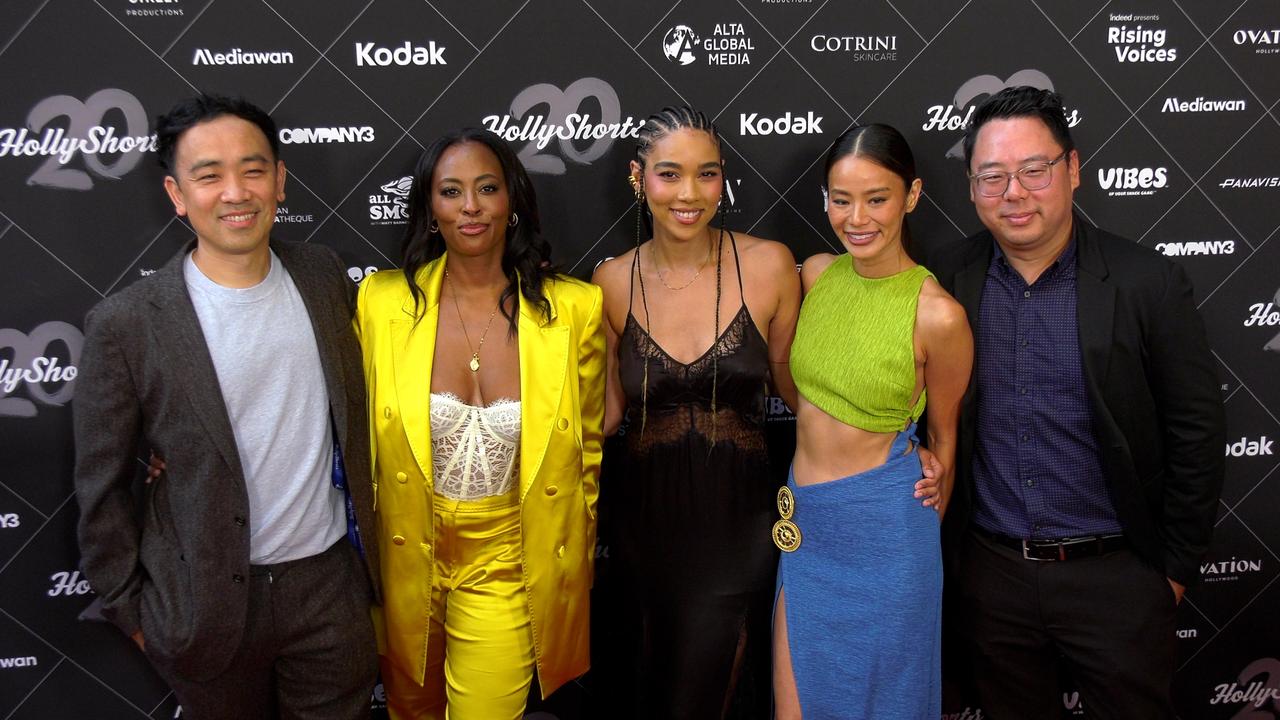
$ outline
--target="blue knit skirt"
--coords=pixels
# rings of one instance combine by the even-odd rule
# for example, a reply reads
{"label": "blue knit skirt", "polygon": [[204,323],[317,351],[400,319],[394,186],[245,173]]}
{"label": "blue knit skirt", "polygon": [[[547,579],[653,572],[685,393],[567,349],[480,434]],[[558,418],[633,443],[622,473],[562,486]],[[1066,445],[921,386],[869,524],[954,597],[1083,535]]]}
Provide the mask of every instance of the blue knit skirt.
{"label": "blue knit skirt", "polygon": [[941,714],[940,634],[942,575],[938,517],[933,509],[923,507],[913,496],[914,483],[923,475],[914,446],[914,424],[895,438],[886,463],[866,472],[815,485],[797,486],[792,476],[787,483],[794,497],[792,520],[800,529],[801,541],[796,551],[781,555],[776,585],[785,591],[785,610],[791,659],[803,715],[808,720],[826,718],[892,720],[936,720]]}

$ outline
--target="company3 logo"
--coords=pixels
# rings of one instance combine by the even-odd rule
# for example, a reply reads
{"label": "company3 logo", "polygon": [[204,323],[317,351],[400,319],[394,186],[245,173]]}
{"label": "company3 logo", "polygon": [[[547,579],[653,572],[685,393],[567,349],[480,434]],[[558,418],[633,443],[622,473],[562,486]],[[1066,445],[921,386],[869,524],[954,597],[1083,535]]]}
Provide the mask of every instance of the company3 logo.
{"label": "company3 logo", "polygon": [[[46,405],[61,406],[73,397],[77,368],[83,345],[83,334],[75,327],[62,321],[51,321],[39,325],[28,335],[14,329],[6,328],[0,329],[0,351],[8,348],[14,351],[12,361],[0,357],[0,416],[31,417],[36,416],[36,406],[31,400],[11,396],[21,383],[26,383],[28,396]],[[64,366],[59,357],[47,355],[50,346],[57,341],[65,345],[69,356]],[[44,386],[50,383],[63,383],[51,392]]]}
{"label": "company3 logo", "polygon": [[[28,129],[0,128],[0,156],[49,156],[27,180],[27,184],[74,190],[90,190],[93,186],[92,173],[102,178],[117,179],[132,170],[142,158],[142,152],[155,152],[155,135],[150,133],[147,115],[140,101],[130,93],[114,87],[97,91],[83,102],[69,95],[56,95],[43,99],[32,108],[27,117]],[[119,136],[117,126],[103,124],[109,114],[117,114],[124,119],[124,134]],[[65,167],[78,152],[83,156],[82,162],[87,171]],[[51,126],[55,119],[67,117],[67,127]],[[118,155],[114,162],[106,162],[102,156]]]}
{"label": "company3 logo", "polygon": [[696,60],[695,48],[700,41],[699,36],[688,25],[677,25],[669,30],[665,35],[662,43],[664,55],[671,61],[677,62],[681,65],[689,65]]}
{"label": "company3 logo", "polygon": [[[929,120],[922,126],[922,130],[960,130],[967,124],[977,104],[976,100],[985,96],[992,95],[1006,88],[1025,85],[1045,90],[1054,90],[1053,82],[1044,72],[1034,69],[1024,69],[1014,73],[1004,80],[989,74],[976,76],[962,83],[955,93],[953,104],[949,106],[938,105],[928,108]],[[945,158],[963,159],[963,138],[945,152]],[[1067,115],[1068,127],[1075,127],[1081,120],[1076,109]],[[967,108],[967,112],[961,116],[958,111]]]}
{"label": "company3 logo", "polygon": [[10,529],[20,527],[21,523],[21,517],[16,513],[5,513],[0,515],[0,529]]}
{"label": "company3 logo", "polygon": [[[527,141],[517,154],[528,172],[558,175],[566,173],[565,159],[544,151],[554,138],[562,155],[575,163],[585,165],[603,156],[618,138],[635,138],[643,123],[630,116],[622,121],[619,97],[608,81],[594,77],[585,77],[574,82],[563,90],[549,83],[535,84],[519,92],[512,100],[509,116],[488,115],[481,121],[489,130],[509,141]],[[600,109],[599,122],[591,122],[590,115],[578,112],[587,100],[594,100]],[[546,105],[547,111],[541,116],[529,114],[535,107]],[[581,150],[574,142],[587,140],[594,141]]]}

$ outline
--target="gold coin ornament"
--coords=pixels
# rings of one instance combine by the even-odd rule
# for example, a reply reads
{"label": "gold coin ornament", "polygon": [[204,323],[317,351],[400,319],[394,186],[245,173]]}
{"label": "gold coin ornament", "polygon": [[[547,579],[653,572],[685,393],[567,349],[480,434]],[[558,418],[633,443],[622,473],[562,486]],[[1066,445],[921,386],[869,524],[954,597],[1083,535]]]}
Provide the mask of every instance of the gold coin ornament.
{"label": "gold coin ornament", "polygon": [[779,488],[777,495],[777,505],[779,513],[784,520],[790,520],[794,511],[794,497],[789,487],[785,485]]}
{"label": "gold coin ornament", "polygon": [[799,547],[801,543],[801,533],[797,525],[789,519],[779,519],[773,526],[772,535],[776,546],[781,550],[788,553],[796,551]]}

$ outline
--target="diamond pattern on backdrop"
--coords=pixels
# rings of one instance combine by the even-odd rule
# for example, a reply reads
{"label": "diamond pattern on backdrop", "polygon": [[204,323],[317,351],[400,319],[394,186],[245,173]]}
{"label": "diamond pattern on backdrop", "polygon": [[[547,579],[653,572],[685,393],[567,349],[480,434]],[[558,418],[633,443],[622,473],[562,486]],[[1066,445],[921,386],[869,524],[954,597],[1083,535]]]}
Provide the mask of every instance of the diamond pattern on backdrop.
{"label": "diamond pattern on backdrop", "polygon": [[[1052,3],[1009,0],[869,0],[863,3],[735,0],[619,4],[597,0],[504,0],[475,4],[384,0],[317,4],[290,0],[173,0],[169,2],[13,0],[1,10],[0,82],[5,88],[4,127],[83,133],[98,125],[122,135],[148,135],[152,117],[194,87],[244,94],[269,108],[291,137],[281,146],[291,180],[277,220],[280,237],[333,245],[354,278],[396,265],[405,212],[404,181],[425,144],[458,125],[504,124],[533,177],[558,263],[580,276],[634,244],[634,208],[623,178],[634,148],[625,138],[551,140],[542,146],[519,130],[527,122],[564,126],[575,112],[605,123],[636,123],[664,104],[689,101],[715,118],[725,139],[729,227],[787,241],[798,257],[836,249],[821,206],[821,159],[832,138],[855,120],[889,122],[905,132],[915,151],[927,192],[911,221],[916,238],[940,243],[978,229],[956,153],[960,124],[974,103],[1008,83],[1050,84],[1065,95],[1082,155],[1081,213],[1181,262],[1191,274],[1220,364],[1233,442],[1279,438],[1280,327],[1267,323],[1280,302],[1276,233],[1274,148],[1280,146],[1280,57],[1274,3],[1163,1]],[[17,514],[19,525],[0,534],[0,620],[7,652],[36,664],[5,670],[0,712],[4,717],[172,717],[174,701],[109,626],[75,620],[93,596],[46,594],[58,585],[48,575],[76,564],[68,405],[50,402],[64,386],[56,382],[7,392],[0,400],[29,414],[0,413],[4,436],[0,466],[22,469],[0,479],[0,515]],[[24,339],[0,344],[0,356],[12,361],[44,322],[76,327],[91,304],[153,271],[192,238],[188,225],[172,216],[151,154],[117,151],[56,160],[6,156],[0,183],[0,287],[21,300],[1,322]],[[1279,566],[1271,520],[1280,499],[1275,455],[1232,456],[1211,562],[1245,561],[1244,572],[1193,589],[1181,613],[1182,704],[1203,707],[1226,665],[1251,654],[1249,628],[1271,626]],[[52,342],[39,350],[69,361],[71,346]]]}

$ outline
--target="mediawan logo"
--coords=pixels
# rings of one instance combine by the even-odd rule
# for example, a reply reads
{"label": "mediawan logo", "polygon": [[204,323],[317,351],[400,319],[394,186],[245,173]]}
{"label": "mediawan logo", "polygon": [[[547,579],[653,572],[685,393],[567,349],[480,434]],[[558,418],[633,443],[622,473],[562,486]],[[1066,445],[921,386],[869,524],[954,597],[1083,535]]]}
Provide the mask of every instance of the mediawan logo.
{"label": "mediawan logo", "polygon": [[1097,172],[1099,188],[1108,191],[1108,196],[1147,196],[1155,194],[1155,191],[1167,186],[1167,169],[1162,167],[1158,168],[1113,168],[1099,168]]}
{"label": "mediawan logo", "polygon": [[304,144],[361,142],[362,143],[373,142],[376,134],[371,126],[349,127],[288,128],[278,130],[279,141],[284,144]]}
{"label": "mediawan logo", "polygon": [[882,35],[842,36],[817,34],[810,39],[810,46],[813,51],[821,53],[836,52],[848,53],[848,57],[854,62],[883,61],[897,61],[897,35]]}
{"label": "mediawan logo", "polygon": [[411,189],[413,181],[412,176],[405,176],[380,186],[381,193],[369,195],[369,217],[372,225],[402,225],[407,224],[408,214],[407,198]]}
{"label": "mediawan logo", "polygon": [[1159,15],[1143,15],[1110,13],[1110,21],[1125,23],[1120,25],[1107,27],[1106,40],[1115,50],[1117,62],[1124,63],[1172,62],[1177,60],[1178,54],[1177,48],[1166,47],[1167,31],[1162,28],[1153,28],[1138,24],[1130,27],[1127,22],[1159,21]]}
{"label": "mediawan logo", "polygon": [[126,9],[125,15],[133,17],[162,17],[166,16],[173,17],[184,15],[184,10],[180,7],[173,7],[180,4],[181,0],[129,0],[131,7]]}
{"label": "mediawan logo", "polygon": [[1155,245],[1155,250],[1167,256],[1229,255],[1234,254],[1235,244],[1233,240],[1214,240],[1210,241],[1192,241],[1160,242]]}
{"label": "mediawan logo", "polygon": [[683,66],[695,63],[699,57],[699,49],[704,54],[707,66],[751,65],[751,53],[755,51],[753,39],[746,34],[743,23],[726,22],[715,24],[711,34],[704,38],[687,25],[679,24],[672,27],[663,35],[662,44],[664,56],[669,60]]}
{"label": "mediawan logo", "polygon": [[387,67],[393,65],[404,67],[411,66],[446,65],[445,53],[446,47],[431,40],[425,45],[414,45],[409,41],[405,41],[400,45],[393,47],[375,47],[373,42],[355,43],[356,65],[359,67],[368,66]]}
{"label": "mediawan logo", "polygon": [[1268,29],[1264,30],[1248,29],[1239,29],[1232,34],[1232,40],[1234,44],[1241,46],[1249,45],[1254,47],[1255,54],[1280,54],[1280,29]]}
{"label": "mediawan logo", "polygon": [[294,64],[294,56],[292,52],[286,51],[246,51],[239,48],[234,48],[221,52],[217,52],[204,48],[197,48],[194,52],[192,65],[271,65]]}
{"label": "mediawan logo", "polygon": [[1162,106],[1161,112],[1188,113],[1236,112],[1247,110],[1246,100],[1242,99],[1216,100],[1207,100],[1201,96],[1189,101],[1184,101],[1174,97],[1166,98]]}

